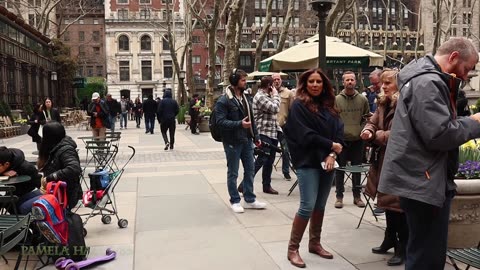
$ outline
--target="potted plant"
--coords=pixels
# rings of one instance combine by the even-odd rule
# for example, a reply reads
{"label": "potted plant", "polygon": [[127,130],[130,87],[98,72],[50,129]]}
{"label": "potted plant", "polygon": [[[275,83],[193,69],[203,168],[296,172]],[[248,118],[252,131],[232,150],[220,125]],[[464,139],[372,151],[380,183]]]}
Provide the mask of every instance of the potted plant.
{"label": "potted plant", "polygon": [[209,126],[209,119],[212,112],[210,108],[206,107],[201,107],[199,110],[201,120],[199,124],[199,132],[208,132],[210,131]]}
{"label": "potted plant", "polygon": [[16,119],[13,124],[17,126],[20,126],[20,135],[27,134],[27,133],[29,129],[28,121],[27,119],[23,119],[19,118],[21,119]]}
{"label": "potted plant", "polygon": [[461,146],[459,152],[459,167],[455,182],[457,186],[457,192],[452,202],[449,221],[448,248],[460,248],[473,247],[478,244],[478,237],[480,234],[480,150],[480,141],[472,140]]}

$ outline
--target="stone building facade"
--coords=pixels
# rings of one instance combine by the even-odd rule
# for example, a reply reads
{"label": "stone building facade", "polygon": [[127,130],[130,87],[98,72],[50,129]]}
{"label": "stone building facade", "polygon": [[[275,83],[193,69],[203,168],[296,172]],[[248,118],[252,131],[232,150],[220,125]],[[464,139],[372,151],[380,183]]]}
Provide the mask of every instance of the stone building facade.
{"label": "stone building facade", "polygon": [[151,95],[155,98],[162,97],[164,90],[168,88],[176,89],[173,81],[174,67],[169,48],[167,33],[167,16],[170,16],[172,29],[177,47],[184,44],[184,32],[183,19],[184,13],[183,1],[176,1],[169,6],[170,14],[167,13],[166,2],[171,4],[173,0],[113,0],[105,2],[105,36],[107,79],[108,92],[115,98],[123,96],[133,99],[138,97],[144,99]]}

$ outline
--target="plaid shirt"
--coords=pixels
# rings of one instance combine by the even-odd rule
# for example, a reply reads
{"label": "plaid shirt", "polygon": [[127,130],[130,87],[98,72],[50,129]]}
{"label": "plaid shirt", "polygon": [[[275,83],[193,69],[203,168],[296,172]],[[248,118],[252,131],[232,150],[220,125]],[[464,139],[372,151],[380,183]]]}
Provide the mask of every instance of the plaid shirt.
{"label": "plaid shirt", "polygon": [[280,109],[280,98],[279,94],[272,96],[264,92],[263,89],[259,89],[257,93],[253,99],[253,112],[256,124],[257,124],[257,129],[259,133],[273,139],[277,139],[277,115]]}

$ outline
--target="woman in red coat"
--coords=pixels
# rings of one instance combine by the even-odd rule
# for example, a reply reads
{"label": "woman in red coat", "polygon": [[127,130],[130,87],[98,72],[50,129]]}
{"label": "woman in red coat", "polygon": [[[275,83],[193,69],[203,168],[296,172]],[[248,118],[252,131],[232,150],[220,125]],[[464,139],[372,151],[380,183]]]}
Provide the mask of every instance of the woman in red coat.
{"label": "woman in red coat", "polygon": [[382,84],[382,92],[377,102],[377,109],[366,125],[361,134],[362,139],[371,142],[373,146],[370,169],[365,192],[372,198],[378,196],[377,201],[377,206],[386,210],[386,224],[385,237],[382,243],[379,247],[372,248],[372,252],[378,254],[386,254],[389,249],[394,248],[395,250],[394,256],[387,261],[387,265],[401,265],[405,258],[405,252],[408,236],[408,232],[405,215],[400,207],[398,196],[384,194],[377,191],[384,157],[399,93],[398,90],[396,77],[399,71],[387,69],[383,71],[380,77]]}

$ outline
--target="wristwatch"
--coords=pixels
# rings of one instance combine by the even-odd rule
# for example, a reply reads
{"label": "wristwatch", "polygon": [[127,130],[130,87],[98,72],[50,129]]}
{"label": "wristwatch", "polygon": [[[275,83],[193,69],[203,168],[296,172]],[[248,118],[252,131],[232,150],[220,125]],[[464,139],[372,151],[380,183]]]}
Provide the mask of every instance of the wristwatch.
{"label": "wristwatch", "polygon": [[335,159],[337,158],[337,156],[335,152],[332,152],[328,155],[331,157]]}

